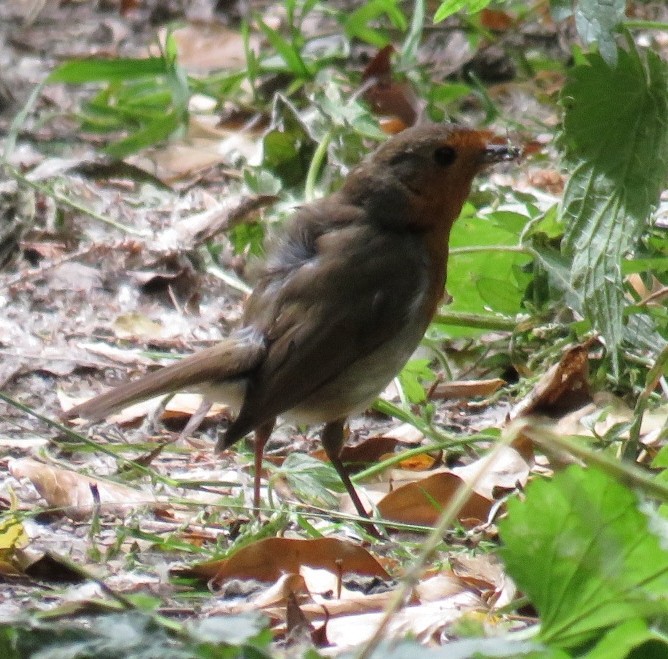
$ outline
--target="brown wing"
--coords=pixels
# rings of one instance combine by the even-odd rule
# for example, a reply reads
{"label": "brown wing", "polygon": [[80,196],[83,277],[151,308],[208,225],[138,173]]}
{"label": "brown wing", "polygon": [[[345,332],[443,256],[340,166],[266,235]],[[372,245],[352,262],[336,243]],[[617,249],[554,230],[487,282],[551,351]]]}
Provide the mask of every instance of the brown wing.
{"label": "brown wing", "polygon": [[[258,286],[247,306],[247,322],[261,330],[267,340],[267,356],[250,378],[244,404],[238,417],[228,430],[225,441],[228,446],[265,421],[298,405],[356,361],[392,339],[415,315],[415,305],[427,286],[427,267],[420,235],[406,231],[379,231],[360,220],[358,208],[335,205],[333,211],[340,215],[324,223],[317,214],[310,218],[297,218],[299,230],[290,231],[290,242],[282,247],[293,267],[280,278],[274,276]],[[329,204],[321,204],[318,209],[321,214],[330,210]],[[272,261],[281,264],[280,256]]]}

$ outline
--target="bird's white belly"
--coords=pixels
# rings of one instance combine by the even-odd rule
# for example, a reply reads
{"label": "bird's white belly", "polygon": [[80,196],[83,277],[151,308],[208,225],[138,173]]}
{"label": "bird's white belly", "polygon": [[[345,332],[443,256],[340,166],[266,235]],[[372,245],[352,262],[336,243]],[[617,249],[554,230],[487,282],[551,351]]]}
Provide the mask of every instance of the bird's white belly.
{"label": "bird's white belly", "polygon": [[424,332],[423,328],[409,326],[390,341],[382,345],[369,355],[358,360],[334,379],[326,383],[301,403],[282,415],[287,419],[306,424],[329,422],[367,409],[409,359],[421,340]]}

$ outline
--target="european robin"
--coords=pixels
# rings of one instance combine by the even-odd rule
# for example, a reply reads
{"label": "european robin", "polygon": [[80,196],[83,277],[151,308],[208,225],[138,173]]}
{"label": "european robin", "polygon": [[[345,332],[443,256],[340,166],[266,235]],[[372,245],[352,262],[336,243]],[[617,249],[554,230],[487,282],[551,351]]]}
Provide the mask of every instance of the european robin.
{"label": "european robin", "polygon": [[201,392],[208,400],[226,402],[239,411],[215,449],[222,452],[254,429],[256,435],[254,504],[258,509],[262,454],[278,415],[303,423],[325,423],[321,438],[326,453],[342,479],[360,515],[367,515],[340,459],[346,417],[367,408],[412,355],[424,334],[444,292],[450,230],[468,196],[473,177],[488,164],[518,158],[519,150],[503,144],[490,133],[452,125],[427,125],[410,128],[391,138],[348,175],[339,191],[297,209],[270,251],[258,283],[247,301],[241,328],[220,343],[96,397],[71,409],[66,416],[98,420],[130,404],[183,389]]}

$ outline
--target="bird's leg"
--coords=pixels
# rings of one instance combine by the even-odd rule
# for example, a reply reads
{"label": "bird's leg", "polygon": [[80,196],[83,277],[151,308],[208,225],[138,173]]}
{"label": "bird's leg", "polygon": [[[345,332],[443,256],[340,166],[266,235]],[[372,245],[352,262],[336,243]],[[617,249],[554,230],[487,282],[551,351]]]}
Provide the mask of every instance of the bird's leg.
{"label": "bird's leg", "polygon": [[255,429],[254,456],[254,479],[253,504],[255,515],[259,517],[260,509],[260,483],[261,479],[263,458],[265,446],[271,435],[275,424],[275,419],[272,419]]}
{"label": "bird's leg", "polygon": [[[364,507],[346,470],[340,457],[344,442],[344,427],[345,419],[340,419],[335,421],[327,423],[324,428],[321,435],[321,440],[326,453],[331,463],[334,467],[342,481],[359,515],[367,519],[370,519],[369,515]],[[376,528],[372,524],[365,525],[365,528],[376,537],[381,537]]]}

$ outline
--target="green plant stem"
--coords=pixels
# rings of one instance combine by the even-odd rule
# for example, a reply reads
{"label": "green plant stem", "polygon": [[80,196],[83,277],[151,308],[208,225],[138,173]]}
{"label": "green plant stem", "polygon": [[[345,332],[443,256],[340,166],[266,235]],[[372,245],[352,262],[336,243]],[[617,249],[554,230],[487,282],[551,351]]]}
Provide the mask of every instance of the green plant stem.
{"label": "green plant stem", "polygon": [[448,440],[420,446],[397,453],[386,459],[374,464],[370,467],[357,473],[350,479],[356,483],[381,473],[388,468],[408,459],[431,451],[435,451],[468,445],[480,442],[492,442],[499,438],[496,436],[479,434],[481,435],[472,436],[457,440]]}
{"label": "green plant stem", "polygon": [[450,436],[440,433],[433,428],[425,421],[421,418],[402,408],[386,400],[379,398],[374,403],[372,407],[374,410],[403,422],[408,423],[414,427],[427,437],[436,441],[442,441],[446,442],[450,440]]}
{"label": "green plant stem", "polygon": [[668,23],[659,21],[646,20],[636,19],[628,19],[624,21],[623,25],[628,28],[635,29],[647,29],[668,30]]}
{"label": "green plant stem", "polygon": [[433,317],[432,323],[469,327],[488,330],[499,331],[512,331],[516,329],[519,320],[512,318],[470,313],[445,311],[440,313]]}
{"label": "green plant stem", "polygon": [[564,436],[541,424],[527,418],[515,421],[508,429],[516,436],[520,434],[526,437],[539,446],[546,453],[554,453],[555,449],[563,451],[580,459],[590,466],[594,466],[615,478],[623,484],[640,490],[649,496],[654,497],[662,501],[668,501],[668,486],[654,479],[652,475],[643,471],[634,465],[626,463],[599,451],[595,451],[569,437]]}
{"label": "green plant stem", "polygon": [[422,549],[415,561],[408,569],[399,587],[393,595],[373,635],[356,655],[357,659],[369,659],[381,641],[385,637],[387,628],[392,618],[400,609],[408,599],[414,587],[418,584],[427,564],[441,543],[445,533],[455,520],[457,515],[470,496],[477,484],[489,468],[502,449],[509,445],[514,440],[514,435],[510,432],[497,443],[482,461],[478,470],[470,481],[459,487],[439,518],[437,523],[423,544]]}
{"label": "green plant stem", "polygon": [[6,164],[5,169],[7,173],[23,184],[63,205],[67,206],[92,218],[98,221],[121,231],[129,235],[140,237],[147,237],[151,233],[130,227],[102,215],[72,199],[54,190],[48,186],[38,183],[29,179],[13,166]]}
{"label": "green plant stem", "polygon": [[8,163],[14,151],[18,134],[25,123],[28,114],[35,105],[42,91],[48,82],[48,78],[45,78],[42,82],[35,87],[28,98],[25,104],[14,118],[10,126],[4,146],[5,146],[2,159],[6,163]]}
{"label": "green plant stem", "polygon": [[623,447],[622,454],[624,458],[633,459],[637,454],[640,447],[640,436],[642,421],[645,412],[650,398],[665,370],[668,363],[668,345],[666,345],[657,358],[654,364],[650,369],[647,376],[645,387],[638,397],[635,407],[633,421],[629,430],[629,438]]}
{"label": "green plant stem", "polygon": [[472,246],[449,248],[449,256],[460,254],[463,254],[485,252],[520,253],[528,255],[533,255],[534,252],[529,248],[521,245],[474,245]]}
{"label": "green plant stem", "polygon": [[8,404],[33,417],[44,423],[48,426],[62,433],[73,440],[111,457],[124,466],[138,470],[154,479],[171,486],[175,486],[175,481],[169,478],[162,476],[156,472],[134,461],[126,459],[119,455],[114,451],[102,445],[91,440],[86,437],[47,417],[0,391],[0,399]]}
{"label": "green plant stem", "polygon": [[305,183],[305,199],[308,203],[313,200],[317,178],[320,172],[330,143],[332,138],[332,131],[328,131],[318,145],[311,160]]}

